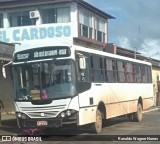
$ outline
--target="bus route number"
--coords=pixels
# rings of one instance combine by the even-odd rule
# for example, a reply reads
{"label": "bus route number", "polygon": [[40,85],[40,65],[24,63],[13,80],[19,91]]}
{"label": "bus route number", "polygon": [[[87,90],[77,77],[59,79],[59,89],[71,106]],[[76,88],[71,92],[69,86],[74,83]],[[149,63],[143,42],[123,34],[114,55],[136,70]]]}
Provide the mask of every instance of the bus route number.
{"label": "bus route number", "polygon": [[67,53],[66,49],[63,49],[59,50],[59,55],[66,55]]}

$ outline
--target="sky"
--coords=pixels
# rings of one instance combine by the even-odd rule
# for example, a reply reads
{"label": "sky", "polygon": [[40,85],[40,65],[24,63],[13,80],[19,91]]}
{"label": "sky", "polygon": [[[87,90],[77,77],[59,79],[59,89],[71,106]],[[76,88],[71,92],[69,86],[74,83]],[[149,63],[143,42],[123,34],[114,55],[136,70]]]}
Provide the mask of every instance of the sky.
{"label": "sky", "polygon": [[108,24],[108,37],[109,37],[108,41],[109,43],[113,43],[121,47],[129,49],[134,50],[141,53],[142,55],[160,60],[160,6],[160,0],[97,0],[83,0],[116,18],[114,19],[109,19]]}

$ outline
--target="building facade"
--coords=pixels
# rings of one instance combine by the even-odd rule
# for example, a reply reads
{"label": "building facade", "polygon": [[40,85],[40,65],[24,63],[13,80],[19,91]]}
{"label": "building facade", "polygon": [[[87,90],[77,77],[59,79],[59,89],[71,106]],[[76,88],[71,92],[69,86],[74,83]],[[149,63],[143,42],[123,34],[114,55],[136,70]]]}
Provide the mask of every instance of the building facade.
{"label": "building facade", "polygon": [[1,2],[0,7],[0,41],[11,43],[16,43],[16,50],[32,47],[44,46],[49,45],[70,45],[74,44],[81,45],[98,49],[102,49],[105,48],[108,41],[108,19],[115,18],[110,15],[81,0],[44,0],[46,1],[40,0],[20,0],[22,1],[16,0],[10,0],[5,2]]}
{"label": "building facade", "polygon": [[[3,105],[4,106],[4,110],[3,108],[2,112],[10,112],[14,110],[13,99],[13,95],[12,97],[13,92],[12,81],[11,72],[10,74],[11,70],[10,68],[7,64],[12,60],[12,56],[14,51],[14,46],[15,45],[11,44],[0,42],[0,105]],[[2,68],[5,64],[6,66],[5,65],[7,76],[8,77],[4,78],[2,72]]]}
{"label": "building facade", "polygon": [[154,91],[155,102],[154,100],[155,106],[160,106],[160,61],[158,60],[152,59],[150,60],[152,64],[152,79]]}

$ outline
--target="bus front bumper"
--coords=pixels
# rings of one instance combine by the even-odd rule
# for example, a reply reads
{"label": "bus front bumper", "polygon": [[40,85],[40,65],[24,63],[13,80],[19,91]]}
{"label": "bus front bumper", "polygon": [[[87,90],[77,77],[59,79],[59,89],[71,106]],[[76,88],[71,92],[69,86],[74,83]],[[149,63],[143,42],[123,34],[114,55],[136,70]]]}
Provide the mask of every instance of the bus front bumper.
{"label": "bus front bumper", "polygon": [[24,119],[17,117],[17,123],[19,128],[42,128],[53,127],[55,128],[60,127],[64,125],[75,124],[77,125],[78,123],[78,113],[75,113],[77,114],[70,116],[72,117],[67,117],[61,118],[63,117],[49,118],[32,118]]}

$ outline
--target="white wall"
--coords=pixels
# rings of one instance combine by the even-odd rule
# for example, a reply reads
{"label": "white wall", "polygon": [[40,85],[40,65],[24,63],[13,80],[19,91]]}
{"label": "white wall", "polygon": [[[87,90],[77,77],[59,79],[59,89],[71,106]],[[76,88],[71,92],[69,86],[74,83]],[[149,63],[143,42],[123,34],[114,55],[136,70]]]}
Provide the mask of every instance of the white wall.
{"label": "white wall", "polygon": [[[4,24],[5,27],[0,29],[0,41],[12,43],[19,43],[17,44],[16,45],[16,50],[24,49],[25,48],[39,46],[52,45],[56,45],[60,44],[65,45],[69,45],[73,44],[73,37],[77,37],[78,36],[78,32],[77,27],[78,26],[77,21],[77,7],[76,3],[73,3],[69,4],[57,4],[52,6],[50,5],[47,7],[54,7],[59,6],[57,7],[66,6],[71,6],[71,12],[70,16],[71,22],[67,23],[58,23],[46,24],[42,24],[41,16],[40,18],[36,20],[36,25],[28,26],[14,27],[10,27],[8,15],[7,13],[15,12],[19,11],[23,12],[22,11],[21,7],[20,9],[14,9],[3,12],[4,22],[3,20]],[[40,6],[38,7],[31,7],[30,10],[31,11],[38,9],[44,8],[44,6]],[[23,10],[28,12],[29,8],[24,8]]]}

